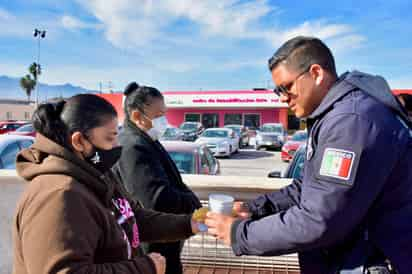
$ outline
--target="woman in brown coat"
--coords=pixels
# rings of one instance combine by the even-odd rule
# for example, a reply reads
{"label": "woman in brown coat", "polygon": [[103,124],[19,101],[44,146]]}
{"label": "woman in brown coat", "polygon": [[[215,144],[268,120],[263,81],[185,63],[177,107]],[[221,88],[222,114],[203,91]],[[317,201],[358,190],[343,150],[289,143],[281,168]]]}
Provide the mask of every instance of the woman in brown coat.
{"label": "woman in brown coat", "polygon": [[110,169],[120,156],[121,148],[117,146],[117,131],[118,123],[115,109],[106,100],[94,95],[77,95],[64,102],[40,105],[33,117],[33,125],[37,132],[36,140],[31,148],[23,151],[18,155],[16,168],[19,175],[29,182],[25,191],[19,202],[13,228],[14,250],[13,274],[76,273],[151,273],[162,274],[165,270],[165,260],[161,255],[154,253],[143,256],[140,250],[140,242],[174,241],[187,238],[197,232],[197,224],[192,220],[190,215],[171,215],[143,209],[132,201],[120,183],[116,182],[111,174]]}

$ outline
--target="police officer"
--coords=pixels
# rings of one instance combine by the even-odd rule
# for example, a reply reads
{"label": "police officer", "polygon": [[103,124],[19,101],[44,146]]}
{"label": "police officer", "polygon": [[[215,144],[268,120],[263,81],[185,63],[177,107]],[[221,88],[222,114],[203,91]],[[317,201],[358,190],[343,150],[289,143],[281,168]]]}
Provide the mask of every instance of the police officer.
{"label": "police officer", "polygon": [[298,252],[302,273],[390,273],[394,267],[398,273],[410,273],[412,266],[412,127],[406,112],[397,102],[385,80],[381,77],[354,71],[337,76],[333,55],[327,46],[319,39],[310,37],[296,37],[283,44],[268,61],[273,80],[277,87],[275,91],[290,108],[298,118],[306,118],[309,134],[303,181],[295,180],[289,186],[246,203],[236,203],[234,208],[243,218],[235,218],[209,212],[206,223],[209,227],[209,232],[230,245],[236,255],[250,255],[273,256]]}

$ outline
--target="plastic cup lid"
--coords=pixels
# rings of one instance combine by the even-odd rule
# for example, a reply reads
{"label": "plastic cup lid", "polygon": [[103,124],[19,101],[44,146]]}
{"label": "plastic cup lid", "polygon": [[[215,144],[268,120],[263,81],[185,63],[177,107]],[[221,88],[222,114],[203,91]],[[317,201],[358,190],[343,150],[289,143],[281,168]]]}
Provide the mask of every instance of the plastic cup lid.
{"label": "plastic cup lid", "polygon": [[212,201],[216,201],[222,203],[232,203],[234,202],[234,198],[232,196],[224,194],[210,194],[209,196],[209,200]]}

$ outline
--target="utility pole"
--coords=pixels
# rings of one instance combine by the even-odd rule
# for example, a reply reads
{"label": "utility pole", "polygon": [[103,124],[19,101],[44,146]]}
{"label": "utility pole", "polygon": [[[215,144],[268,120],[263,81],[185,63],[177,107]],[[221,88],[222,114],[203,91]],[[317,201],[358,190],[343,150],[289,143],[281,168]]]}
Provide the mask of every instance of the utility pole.
{"label": "utility pole", "polygon": [[109,93],[113,93],[113,86],[112,81],[109,81],[108,84]]}
{"label": "utility pole", "polygon": [[[38,43],[37,54],[37,69],[36,67],[37,72],[39,72],[41,71],[40,60],[40,40],[46,37],[46,30],[40,30],[36,28],[35,27],[33,34],[34,37],[37,38]],[[35,107],[37,108],[39,101],[39,88],[40,84],[39,79],[39,73],[37,73],[36,93],[36,98]]]}

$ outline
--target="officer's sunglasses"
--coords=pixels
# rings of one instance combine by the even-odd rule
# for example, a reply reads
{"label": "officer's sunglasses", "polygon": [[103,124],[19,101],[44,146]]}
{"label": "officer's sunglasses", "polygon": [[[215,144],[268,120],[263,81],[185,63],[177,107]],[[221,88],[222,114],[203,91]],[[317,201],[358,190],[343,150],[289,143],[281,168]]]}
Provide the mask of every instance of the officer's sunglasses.
{"label": "officer's sunglasses", "polygon": [[294,80],[293,80],[289,83],[285,85],[282,85],[276,86],[274,90],[273,91],[276,95],[281,96],[281,95],[289,97],[292,95],[293,95],[290,91],[292,87],[293,87],[295,83],[299,78],[310,70],[311,64],[308,68],[296,76]]}

